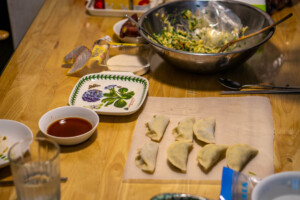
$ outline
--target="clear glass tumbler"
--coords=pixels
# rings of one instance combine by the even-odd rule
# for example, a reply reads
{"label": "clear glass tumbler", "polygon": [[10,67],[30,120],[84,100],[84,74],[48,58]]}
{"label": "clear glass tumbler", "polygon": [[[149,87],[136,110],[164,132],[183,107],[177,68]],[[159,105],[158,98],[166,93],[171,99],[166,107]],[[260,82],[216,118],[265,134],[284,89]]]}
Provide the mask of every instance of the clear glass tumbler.
{"label": "clear glass tumbler", "polygon": [[44,138],[36,138],[34,139],[28,139],[20,141],[15,144],[9,149],[8,156],[16,190],[17,194],[19,200],[56,200],[60,199],[60,162],[59,157],[60,149],[59,145],[55,142]]}

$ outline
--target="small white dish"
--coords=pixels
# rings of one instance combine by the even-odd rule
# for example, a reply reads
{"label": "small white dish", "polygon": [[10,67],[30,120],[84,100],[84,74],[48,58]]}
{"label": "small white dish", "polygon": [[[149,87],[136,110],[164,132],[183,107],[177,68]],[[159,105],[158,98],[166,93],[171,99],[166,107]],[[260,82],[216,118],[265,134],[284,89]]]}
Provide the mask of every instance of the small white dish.
{"label": "small white dish", "polygon": [[152,54],[151,48],[150,45],[144,44],[136,44],[116,43],[110,43],[109,49],[107,54],[106,54],[105,58],[101,64],[101,66],[103,66],[104,71],[130,72],[131,72],[136,75],[140,76],[145,74],[146,73],[150,70],[150,61]]}
{"label": "small white dish", "polygon": [[114,32],[120,41],[121,40],[122,42],[129,43],[145,43],[145,41],[141,36],[135,37],[130,37],[126,36],[122,38],[120,36],[120,32],[123,25],[128,19],[124,19],[120,21],[118,21],[118,22],[114,24],[113,29]]}
{"label": "small white dish", "polygon": [[283,172],[272,175],[265,178],[254,187],[252,194],[252,200],[298,200],[300,199],[300,172],[292,171],[288,172]]}
{"label": "small white dish", "polygon": [[4,119],[0,119],[0,168],[9,165],[9,161],[7,156],[8,150],[12,145],[21,140],[28,138],[32,139],[33,137],[32,131],[25,125],[19,122],[11,120]]}
{"label": "small white dish", "polygon": [[113,72],[105,71],[100,73],[90,74],[83,76],[77,83],[73,89],[69,98],[69,105],[74,106],[80,106],[89,108],[95,110],[98,114],[109,115],[128,115],[133,113],[137,111],[143,104],[148,92],[149,83],[147,79],[141,76],[137,76],[130,72]]}
{"label": "small white dish", "polygon": [[[58,144],[63,145],[75,145],[83,142],[92,136],[92,135],[95,131],[98,125],[99,121],[99,117],[96,112],[90,109],[82,107],[72,106],[62,106],[64,107],[59,107],[49,111],[42,116],[39,121],[39,127],[42,133],[47,137],[57,142]],[[48,127],[53,123],[61,119],[67,118],[69,117],[73,117],[80,118],[84,119],[88,121],[92,124],[92,129],[89,131],[83,134],[77,136],[69,137],[58,137],[50,135],[47,132]]]}

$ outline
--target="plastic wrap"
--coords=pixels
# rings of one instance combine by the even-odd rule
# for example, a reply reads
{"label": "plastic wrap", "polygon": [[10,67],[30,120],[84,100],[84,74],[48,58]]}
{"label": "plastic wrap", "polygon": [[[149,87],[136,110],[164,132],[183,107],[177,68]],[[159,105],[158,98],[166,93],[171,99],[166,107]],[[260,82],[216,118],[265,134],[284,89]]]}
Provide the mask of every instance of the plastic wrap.
{"label": "plastic wrap", "polygon": [[111,40],[110,36],[106,36],[104,37],[99,39],[95,41],[91,51],[86,47],[85,46],[81,46],[77,47],[67,54],[64,58],[64,62],[67,64],[72,64],[72,68],[68,71],[68,75],[72,75],[72,74],[76,73],[82,69],[87,65],[92,65],[95,61],[99,65],[100,65],[105,57],[108,48],[108,44]]}
{"label": "plastic wrap", "polygon": [[148,72],[150,65],[149,60],[151,53],[150,46],[145,44],[118,43],[111,42],[111,39],[108,35],[95,41],[91,50],[85,46],[81,46],[77,47],[67,54],[64,58],[65,63],[72,68],[68,71],[67,75],[72,75],[81,76],[90,73],[97,73],[103,71],[112,71],[131,72],[137,75],[142,75]]}
{"label": "plastic wrap", "polygon": [[251,200],[251,197],[252,191],[256,184],[259,183],[260,179],[256,177],[251,175],[247,175],[231,169],[224,166],[222,176],[221,192],[219,200]]}
{"label": "plastic wrap", "polygon": [[201,9],[199,13],[200,13],[199,17],[202,17],[208,23],[210,27],[223,32],[232,32],[232,30],[241,30],[243,27],[242,23],[239,17],[230,10],[230,9],[223,6],[216,1],[208,1],[208,6]]}

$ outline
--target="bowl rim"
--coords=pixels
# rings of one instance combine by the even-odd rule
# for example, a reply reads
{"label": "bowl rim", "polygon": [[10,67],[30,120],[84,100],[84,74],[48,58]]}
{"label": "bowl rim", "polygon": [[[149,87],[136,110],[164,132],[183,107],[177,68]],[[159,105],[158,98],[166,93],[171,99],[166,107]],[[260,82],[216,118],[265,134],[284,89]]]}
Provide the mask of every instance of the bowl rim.
{"label": "bowl rim", "polygon": [[7,119],[0,119],[0,123],[2,123],[2,122],[6,124],[7,126],[7,123],[11,123],[9,124],[12,125],[16,124],[21,127],[25,128],[30,133],[32,138],[33,138],[33,133],[31,129],[25,124],[15,120]]}
{"label": "bowl rim", "polygon": [[268,185],[272,182],[273,184],[275,180],[276,181],[283,179],[282,178],[286,179],[289,178],[300,178],[300,172],[298,171],[284,171],[286,172],[281,172],[273,174],[261,180],[254,188],[252,192],[251,197],[253,200],[257,200],[257,199],[259,192],[263,190],[266,186],[267,185]]}
{"label": "bowl rim", "polygon": [[[9,145],[9,149],[16,143],[21,141],[25,139],[28,139],[33,140],[34,136],[32,130],[25,124],[21,122],[15,120],[7,119],[0,119],[0,124],[4,124],[6,126],[18,126],[27,131],[28,132],[22,132],[22,134],[15,132],[14,131],[14,135],[17,134],[19,135],[20,134],[21,139],[13,142]],[[6,160],[0,164],[0,168],[2,168],[9,165],[9,160]],[[7,152],[7,159],[8,157],[8,150]]]}
{"label": "bowl rim", "polygon": [[[197,53],[179,50],[169,48],[155,42],[151,40],[146,36],[142,30],[139,30],[140,34],[146,41],[155,46],[162,49],[173,52],[178,53],[183,53],[189,55],[193,55],[212,56],[216,56],[220,55],[221,56],[239,53],[244,52],[250,49],[252,49],[258,47],[266,42],[271,38],[275,31],[275,27],[271,29],[268,35],[262,40],[258,43],[247,48],[242,49],[234,51],[218,53]],[[140,18],[139,23],[138,21],[139,26],[143,27],[144,28],[142,25],[143,21],[146,19],[148,14],[157,10],[170,4],[175,4],[181,2],[201,2],[201,0],[180,0],[178,1],[173,1],[162,4],[152,8],[145,12]],[[262,10],[250,4],[244,2],[233,0],[229,1],[225,0],[216,0],[214,1],[225,2],[231,4],[240,4],[255,10],[264,16],[270,24],[274,23],[274,22],[270,15],[265,12]]]}
{"label": "bowl rim", "polygon": [[[60,107],[59,107],[52,109],[48,111],[40,118],[39,123],[39,128],[42,133],[46,136],[50,138],[61,140],[67,140],[80,138],[86,135],[93,133],[97,127],[100,121],[100,117],[99,116],[96,112],[90,109],[84,107],[76,106],[62,106]],[[47,133],[47,131],[45,131],[42,130],[41,122],[43,118],[51,112],[53,112],[59,110],[73,108],[75,108],[73,107],[89,111],[91,111],[91,114],[95,116],[93,117],[97,117],[97,119],[96,123],[92,128],[91,130],[82,134],[75,136],[67,137],[63,137],[53,136]],[[83,119],[90,121],[88,122],[92,123],[91,121],[85,118]],[[48,126],[49,127],[48,125],[46,129],[47,130]],[[55,122],[56,121],[58,120],[53,121]],[[82,116],[81,118],[83,118]],[[52,123],[49,124],[52,124],[53,122]]]}

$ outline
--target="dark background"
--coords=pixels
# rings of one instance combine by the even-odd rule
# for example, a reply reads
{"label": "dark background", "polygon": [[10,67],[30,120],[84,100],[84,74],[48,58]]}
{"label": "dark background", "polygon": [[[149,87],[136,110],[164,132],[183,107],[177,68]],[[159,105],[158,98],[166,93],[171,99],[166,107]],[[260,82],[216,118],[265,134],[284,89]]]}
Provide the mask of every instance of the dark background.
{"label": "dark background", "polygon": [[0,40],[0,74],[1,76],[2,72],[10,58],[14,51],[10,25],[8,12],[6,0],[0,0],[0,30],[4,30],[9,32],[10,34],[10,35],[7,39],[3,40]]}

